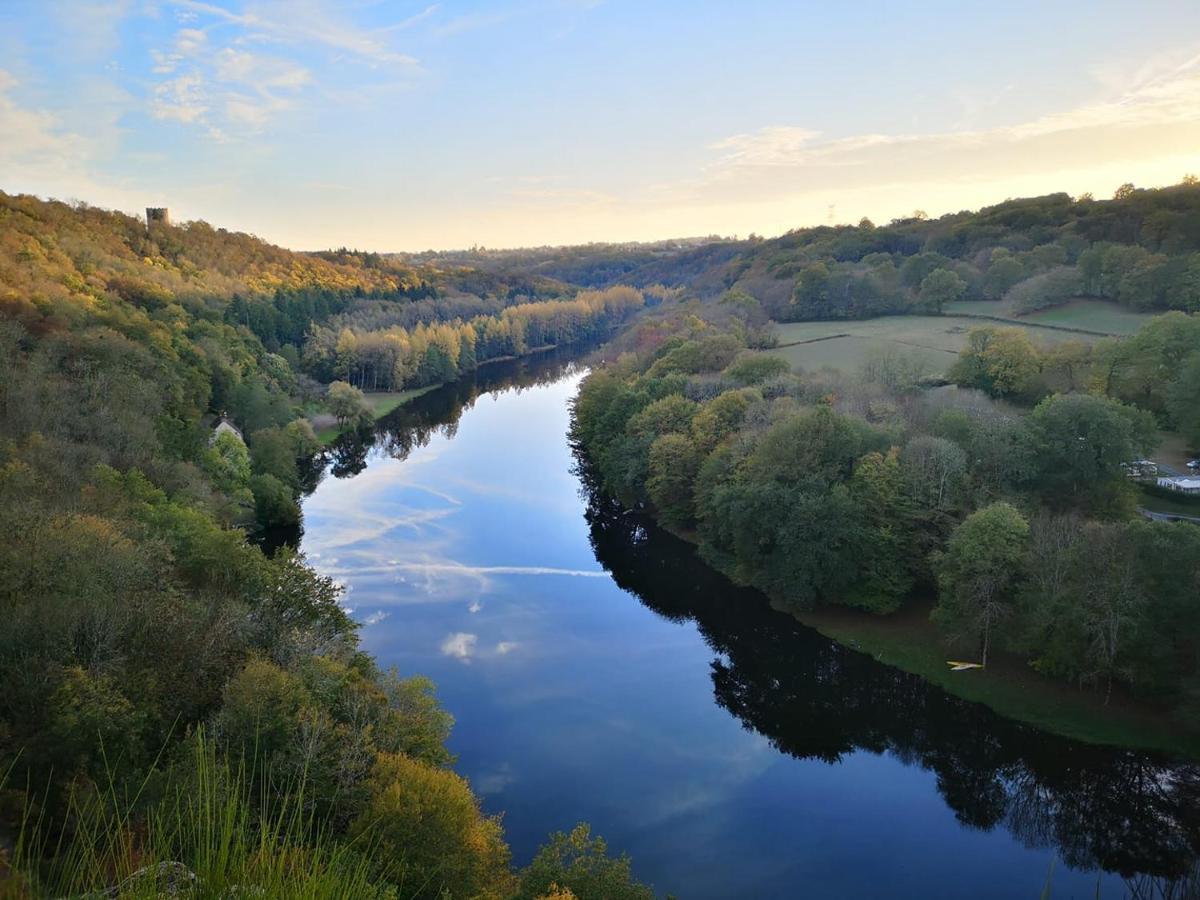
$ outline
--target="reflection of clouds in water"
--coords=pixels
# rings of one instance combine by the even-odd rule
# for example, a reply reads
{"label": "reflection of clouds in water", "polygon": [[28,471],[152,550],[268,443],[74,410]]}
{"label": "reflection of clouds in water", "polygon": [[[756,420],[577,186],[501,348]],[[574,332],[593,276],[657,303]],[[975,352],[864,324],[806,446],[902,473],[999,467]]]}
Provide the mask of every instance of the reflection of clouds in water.
{"label": "reflection of clouds in water", "polygon": [[[473,566],[442,558],[423,561],[400,562],[390,556],[398,548],[391,546],[387,555],[375,554],[373,561],[370,551],[356,552],[356,562],[373,564],[356,564],[348,559],[343,568],[319,567],[322,574],[335,578],[356,579],[363,583],[379,580],[379,576],[391,576],[391,582],[405,585],[410,598],[397,597],[394,602],[397,606],[412,598],[411,593],[420,592],[426,594],[425,603],[431,597],[457,602],[473,595],[486,595],[494,591],[493,576],[516,576],[588,578],[608,579],[608,573],[602,570],[586,570],[545,566],[525,566],[507,565]],[[477,598],[468,607],[468,612],[477,613],[483,608]]]}
{"label": "reflection of clouds in water", "polygon": [[469,578],[479,580],[491,575],[564,576],[571,577],[608,578],[608,573],[603,570],[585,570],[540,566],[471,566],[456,562],[389,562],[387,566],[359,567],[336,572],[336,574],[381,574],[396,570],[405,571],[427,576],[436,575]]}
{"label": "reflection of clouds in water", "polygon": [[315,546],[314,550],[306,553],[311,560],[320,560],[323,565],[331,566],[339,562],[335,556],[325,560],[321,550],[346,549],[358,544],[368,544],[381,540],[396,529],[409,529],[419,534],[427,527],[436,524],[457,512],[457,508],[413,509],[405,508],[388,515],[367,515],[360,509],[346,512],[340,517],[337,530],[322,531],[312,542]]}
{"label": "reflection of clouds in water", "polygon": [[519,646],[517,642],[507,641],[501,641],[496,645],[495,652],[500,655],[506,655],[514,650]]}
{"label": "reflection of clouds in water", "polygon": [[440,645],[440,649],[443,655],[450,656],[461,660],[468,664],[475,651],[478,639],[477,635],[469,633],[458,632],[448,636]]}
{"label": "reflection of clouds in water", "polygon": [[390,616],[391,612],[380,610],[364,618],[363,625],[370,626],[378,624]]}
{"label": "reflection of clouds in water", "polygon": [[518,780],[517,779],[509,763],[505,762],[494,769],[480,773],[472,782],[472,786],[476,792],[482,795],[493,796],[501,793]]}

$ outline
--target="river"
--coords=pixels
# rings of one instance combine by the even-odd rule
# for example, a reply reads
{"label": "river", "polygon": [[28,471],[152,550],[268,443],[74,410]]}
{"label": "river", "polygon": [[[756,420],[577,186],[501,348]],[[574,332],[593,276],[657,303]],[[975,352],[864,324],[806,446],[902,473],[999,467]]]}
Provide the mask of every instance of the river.
{"label": "river", "polygon": [[681,898],[1038,897],[1050,881],[1053,897],[1192,897],[1192,885],[1168,879],[1194,870],[1200,839],[1200,774],[1154,754],[1082,745],[1012,722],[822,637],[706,568],[687,546],[639,516],[593,496],[579,477],[566,437],[570,403],[584,374],[564,355],[551,353],[529,360],[487,366],[475,377],[425,395],[381,421],[371,442],[343,441],[305,504],[302,548],[316,567],[343,583],[366,649],[385,666],[434,678],[441,701],[457,720],[449,745],[488,812],[501,813],[516,863],[526,864],[547,834],[586,819],[614,851],[630,853],[637,877]]}

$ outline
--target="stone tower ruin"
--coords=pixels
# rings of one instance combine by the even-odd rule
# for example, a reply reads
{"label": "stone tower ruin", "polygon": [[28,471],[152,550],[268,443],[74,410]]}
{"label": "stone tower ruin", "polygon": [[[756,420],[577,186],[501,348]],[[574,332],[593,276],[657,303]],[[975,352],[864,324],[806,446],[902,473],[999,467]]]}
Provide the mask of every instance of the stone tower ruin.
{"label": "stone tower ruin", "polygon": [[148,228],[156,224],[165,225],[170,225],[169,209],[164,207],[148,207],[146,210],[146,219]]}

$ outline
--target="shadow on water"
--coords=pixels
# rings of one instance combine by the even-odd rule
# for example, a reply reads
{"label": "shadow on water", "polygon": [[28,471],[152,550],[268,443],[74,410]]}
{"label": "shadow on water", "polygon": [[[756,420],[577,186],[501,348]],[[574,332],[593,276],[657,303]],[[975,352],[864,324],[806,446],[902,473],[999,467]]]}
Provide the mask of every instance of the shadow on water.
{"label": "shadow on water", "polygon": [[645,517],[599,495],[583,472],[590,538],[597,559],[619,585],[653,611],[675,622],[694,621],[715,656],[710,669],[716,702],[784,754],[832,763],[857,750],[886,754],[933,772],[942,798],[964,826],[987,831],[1003,826],[1028,847],[1053,849],[1072,868],[1114,872],[1124,877],[1131,896],[1139,898],[1200,897],[1197,860],[1200,849],[1200,769],[1151,753],[1090,745],[1058,737],[1001,717],[982,705],[959,699],[920,679],[834,642],[770,606],[759,592],[737,587],[702,562],[689,544],[663,531]]}

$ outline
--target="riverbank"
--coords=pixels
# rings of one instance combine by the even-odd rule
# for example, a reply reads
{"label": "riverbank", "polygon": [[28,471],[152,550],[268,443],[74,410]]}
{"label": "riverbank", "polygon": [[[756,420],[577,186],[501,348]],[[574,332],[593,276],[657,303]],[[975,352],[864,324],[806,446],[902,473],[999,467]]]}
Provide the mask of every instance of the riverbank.
{"label": "riverbank", "polygon": [[[894,613],[877,615],[846,607],[826,607],[800,612],[763,595],[770,605],[839,644],[872,657],[876,661],[920,677],[959,698],[983,704],[1001,716],[1085,743],[1160,751],[1193,760],[1200,760],[1200,730],[1184,733],[1168,712],[1150,708],[1117,688],[1107,705],[1102,692],[1077,687],[1039,674],[1017,656],[994,650],[987,668],[952,672],[947,660],[964,658],[961,652],[947,649],[935,625],[929,620],[932,602],[910,602]],[[698,548],[700,539],[695,531],[672,529],[658,523],[659,527]],[[710,565],[701,558],[697,554],[697,565]],[[729,572],[722,572],[736,582]]]}
{"label": "riverbank", "polygon": [[826,608],[792,615],[823,635],[890,666],[915,674],[956,696],[985,705],[1001,715],[1062,736],[1089,743],[1155,750],[1200,760],[1200,732],[1181,733],[1178,723],[1166,713],[1150,709],[1124,693],[1115,693],[1107,706],[1102,691],[1082,689],[1042,676],[1017,657],[996,653],[986,670],[951,671],[946,659],[959,657],[945,649],[934,625],[929,621],[930,603],[914,603],[885,618],[845,608]]}

